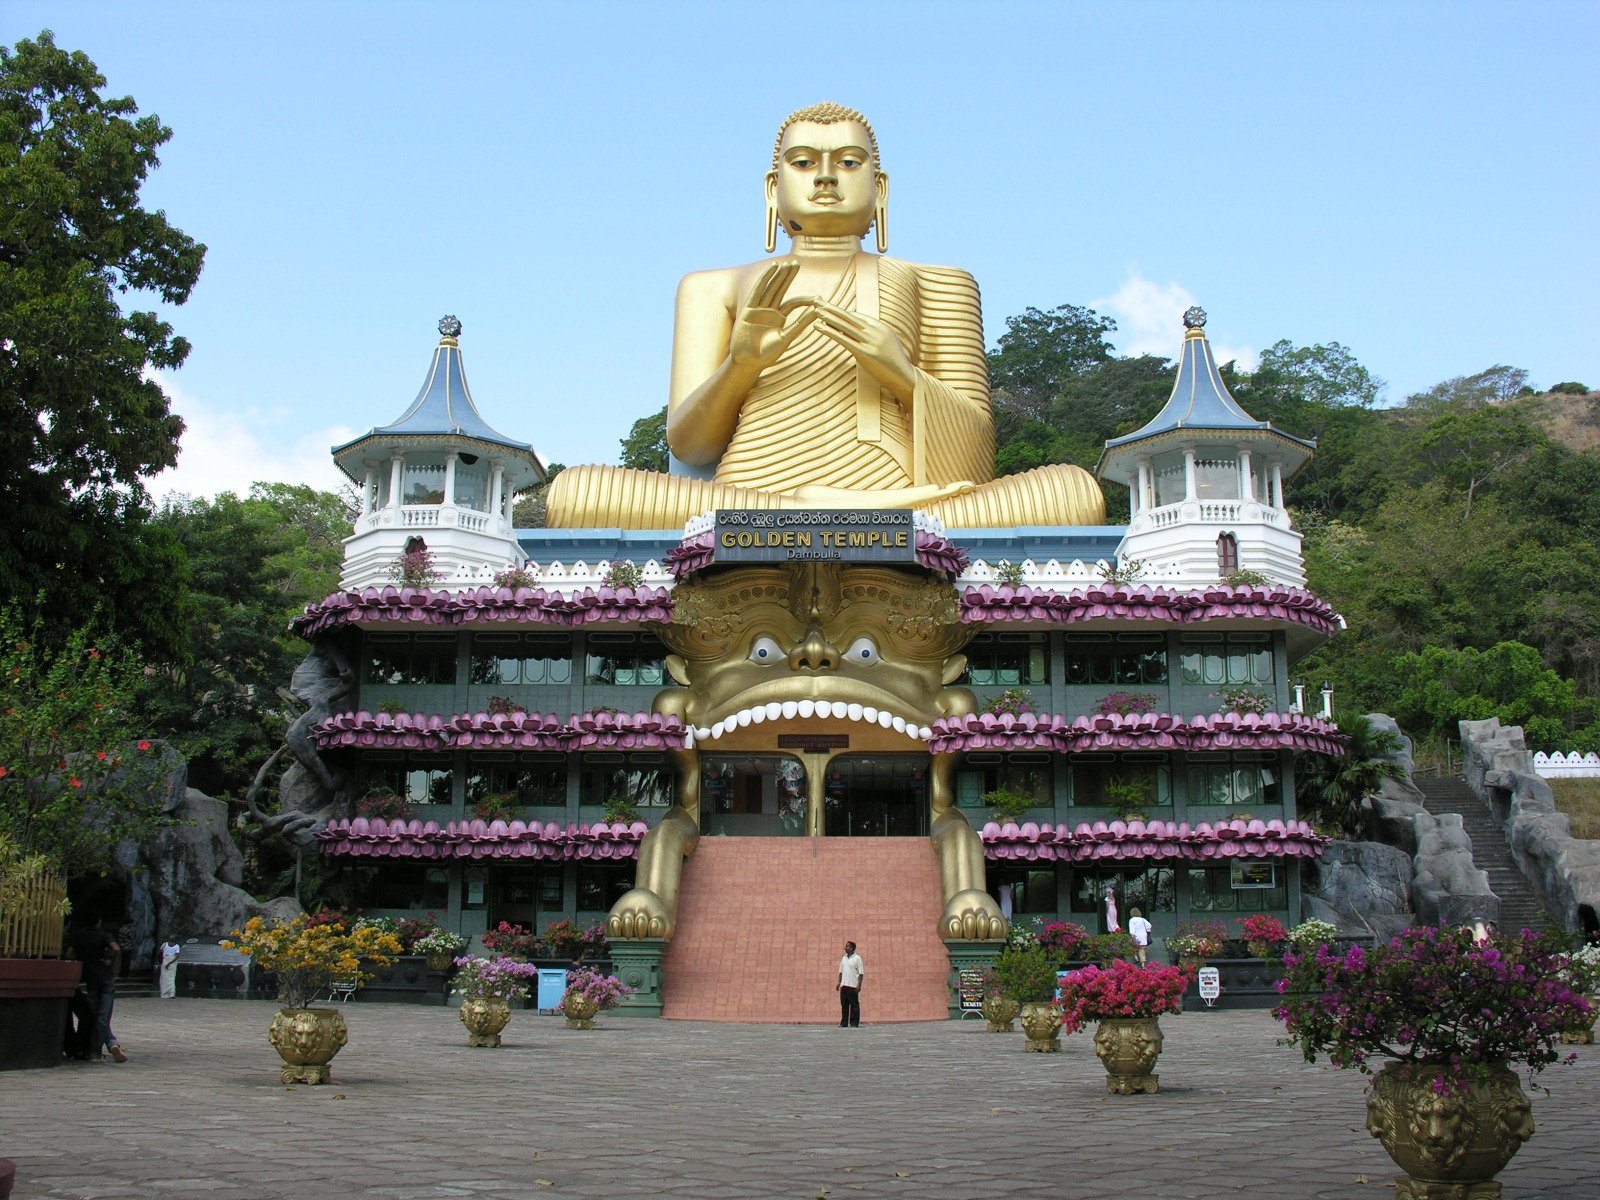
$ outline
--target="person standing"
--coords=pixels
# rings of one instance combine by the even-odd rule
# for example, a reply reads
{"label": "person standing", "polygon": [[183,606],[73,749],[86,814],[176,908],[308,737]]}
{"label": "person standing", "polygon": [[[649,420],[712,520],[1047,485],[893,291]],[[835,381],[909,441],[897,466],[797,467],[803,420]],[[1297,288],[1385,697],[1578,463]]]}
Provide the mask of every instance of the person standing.
{"label": "person standing", "polygon": [[861,1018],[859,998],[864,978],[864,963],[853,941],[847,941],[840,964],[836,989],[839,995],[841,1010],[840,1027],[859,1027]]}
{"label": "person standing", "polygon": [[104,1061],[103,1053],[107,1051],[117,1063],[127,1062],[127,1056],[111,1031],[110,1022],[114,1000],[116,971],[120,954],[120,944],[104,929],[102,922],[81,926],[74,935],[71,943],[74,954],[82,966],[83,982],[89,1004],[94,1012],[95,1023],[88,1051],[88,1062],[99,1063]]}
{"label": "person standing", "polygon": [[1140,908],[1136,907],[1131,909],[1127,929],[1137,948],[1137,959],[1140,966],[1147,965],[1147,954],[1152,928],[1151,923],[1144,917]]}
{"label": "person standing", "polygon": [[175,998],[176,992],[176,974],[182,946],[174,939],[169,939],[162,944],[159,951],[159,994],[162,999]]}

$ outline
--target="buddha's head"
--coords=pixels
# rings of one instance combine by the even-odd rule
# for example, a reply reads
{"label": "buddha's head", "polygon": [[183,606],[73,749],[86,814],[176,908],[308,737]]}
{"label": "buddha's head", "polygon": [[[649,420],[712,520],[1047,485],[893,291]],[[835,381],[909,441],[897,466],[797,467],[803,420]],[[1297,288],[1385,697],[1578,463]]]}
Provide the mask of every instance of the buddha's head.
{"label": "buddha's head", "polygon": [[858,111],[832,103],[821,103],[794,112],[781,125],[774,150],[773,167],[767,176],[768,250],[775,249],[775,227],[779,225],[792,237],[863,237],[877,222],[879,251],[886,250],[886,213],[889,186],[888,175],[879,169],[877,142],[869,121]]}

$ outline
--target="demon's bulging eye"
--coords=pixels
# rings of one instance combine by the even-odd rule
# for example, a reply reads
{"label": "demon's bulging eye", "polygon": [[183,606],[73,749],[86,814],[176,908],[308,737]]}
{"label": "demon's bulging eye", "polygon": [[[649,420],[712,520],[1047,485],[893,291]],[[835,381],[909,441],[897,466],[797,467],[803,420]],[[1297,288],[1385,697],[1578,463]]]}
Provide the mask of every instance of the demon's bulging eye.
{"label": "demon's bulging eye", "polygon": [[871,637],[863,635],[852,642],[844,656],[846,661],[854,663],[870,665],[879,662],[881,658],[877,645]]}
{"label": "demon's bulging eye", "polygon": [[749,659],[754,662],[765,663],[777,662],[784,658],[783,652],[776,640],[769,636],[761,636],[756,639],[749,654]]}

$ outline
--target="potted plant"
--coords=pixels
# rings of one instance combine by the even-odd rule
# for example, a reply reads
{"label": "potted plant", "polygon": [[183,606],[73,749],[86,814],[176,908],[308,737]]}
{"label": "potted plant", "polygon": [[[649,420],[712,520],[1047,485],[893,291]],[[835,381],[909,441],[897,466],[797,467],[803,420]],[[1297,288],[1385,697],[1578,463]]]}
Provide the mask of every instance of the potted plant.
{"label": "potted plant", "polygon": [[1332,943],[1337,935],[1337,927],[1329,922],[1314,918],[1310,918],[1293,927],[1287,934],[1288,944],[1299,951],[1312,951],[1320,945]]}
{"label": "potted plant", "polygon": [[1058,1004],[1063,1028],[1072,1033],[1091,1020],[1099,1022],[1094,1041],[1095,1050],[1106,1070],[1106,1089],[1112,1094],[1156,1093],[1160,1077],[1151,1072],[1164,1042],[1158,1018],[1163,1013],[1180,1011],[1184,992],[1195,977],[1192,969],[1152,964],[1142,967],[1119,959],[1108,969],[1090,966],[1062,978]]}
{"label": "potted plant", "polygon": [[620,794],[613,794],[606,799],[603,808],[603,819],[606,823],[629,825],[641,818],[637,805],[628,797]]}
{"label": "potted plant", "polygon": [[1108,967],[1117,961],[1130,960],[1137,957],[1138,947],[1130,934],[1123,930],[1119,930],[1089,937],[1084,956],[1103,967]]}
{"label": "potted plant", "polygon": [[1275,956],[1287,940],[1288,930],[1280,920],[1269,914],[1256,914],[1241,919],[1240,923],[1247,949],[1251,955],[1264,960]]}
{"label": "potted plant", "polygon": [[475,1048],[494,1048],[501,1046],[501,1032],[510,1020],[512,1000],[525,1001],[538,978],[538,968],[532,964],[505,958],[462,956],[454,960],[457,971],[451,985],[451,993],[463,997],[460,1018],[468,1032],[468,1045]]}
{"label": "potted plant", "polygon": [[615,976],[602,974],[589,968],[579,968],[571,973],[561,1004],[569,1029],[594,1029],[594,1017],[601,1011],[615,1007],[632,991]]}
{"label": "potted plant", "polygon": [[336,1009],[309,1007],[321,996],[332,991],[335,981],[353,980],[358,984],[370,977],[360,970],[363,958],[386,967],[403,950],[396,936],[372,925],[352,929],[337,921],[314,923],[304,915],[287,921],[253,918],[221,944],[251,957],[262,969],[276,973],[282,1007],[273,1020],[267,1037],[283,1059],[282,1081],[318,1084],[330,1082],[330,1061],[349,1038],[343,1017]]}
{"label": "potted plant", "polygon": [[992,970],[1002,993],[1021,1006],[1022,1025],[1028,1039],[1024,1050],[1044,1053],[1059,1052],[1060,1044],[1057,1034],[1060,1027],[1059,1015],[1053,1007],[1057,984],[1057,967],[1044,947],[1035,944],[1025,948],[1009,945],[999,955]]}
{"label": "potted plant", "polygon": [[518,807],[514,794],[507,792],[489,793],[476,802],[473,809],[473,816],[486,824],[491,824],[497,820],[509,822],[516,817]]}
{"label": "potted plant", "polygon": [[982,711],[998,716],[1004,715],[1021,716],[1033,711],[1031,690],[1024,688],[1012,687],[1006,689],[999,695],[987,702]]}
{"label": "potted plant", "polygon": [[1166,939],[1169,950],[1177,957],[1179,967],[1198,967],[1208,959],[1220,956],[1225,948],[1228,930],[1219,922],[1207,920],[1190,920],[1178,923],[1173,935]]}
{"label": "potted plant", "polygon": [[529,931],[519,924],[511,924],[502,920],[494,930],[487,931],[481,935],[482,944],[490,953],[522,961],[526,961],[536,956],[540,948],[540,936]]}
{"label": "potted plant", "polygon": [[414,952],[425,956],[429,970],[437,972],[447,972],[458,955],[467,948],[469,941],[467,937],[439,928],[416,940],[412,948]]}
{"label": "potted plant", "polygon": [[1085,927],[1077,923],[1056,921],[1044,923],[1037,936],[1037,942],[1044,949],[1058,969],[1065,967],[1068,963],[1088,958],[1091,936]]}
{"label": "potted plant", "polygon": [[991,966],[980,973],[980,985],[983,998],[981,1009],[989,1032],[1014,1032],[1014,1023],[1021,1006],[1011,997],[1005,994],[998,976]]}
{"label": "potted plant", "polygon": [[1015,824],[1037,803],[1031,795],[1016,790],[1001,788],[983,793],[980,798],[991,811],[992,818],[1000,825]]}
{"label": "potted plant", "polygon": [[357,801],[356,810],[358,816],[370,819],[382,819],[390,822],[411,820],[414,815],[414,809],[408,799],[385,788],[379,787],[371,790]]}
{"label": "potted plant", "polygon": [[1565,960],[1545,937],[1526,930],[1519,936],[1494,935],[1476,942],[1470,930],[1423,928],[1408,930],[1372,950],[1356,945],[1341,953],[1323,944],[1314,952],[1285,955],[1286,974],[1277,985],[1284,1002],[1273,1012],[1310,1063],[1325,1054],[1334,1065],[1373,1074],[1371,1059],[1391,1059],[1375,1073],[1367,1104],[1367,1127],[1406,1174],[1399,1181],[1402,1196],[1493,1195],[1500,1190],[1491,1181],[1534,1131],[1531,1108],[1513,1067],[1521,1065],[1530,1077],[1558,1058],[1559,1033],[1592,1016],[1592,1006],[1561,977]]}

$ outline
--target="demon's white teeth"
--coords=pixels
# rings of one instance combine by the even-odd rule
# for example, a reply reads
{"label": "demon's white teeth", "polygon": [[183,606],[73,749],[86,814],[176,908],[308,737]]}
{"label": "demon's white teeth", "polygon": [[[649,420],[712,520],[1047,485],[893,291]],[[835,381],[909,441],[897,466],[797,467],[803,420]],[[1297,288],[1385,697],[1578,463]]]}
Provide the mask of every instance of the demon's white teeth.
{"label": "demon's white teeth", "polygon": [[932,735],[931,727],[920,725],[902,716],[870,706],[838,701],[808,699],[799,701],[775,702],[739,710],[723,717],[710,726],[688,726],[685,737],[686,745],[692,749],[698,743],[718,740],[726,733],[771,720],[815,717],[859,722],[897,731],[917,740],[928,741]]}
{"label": "demon's white teeth", "polygon": [[897,732],[905,733],[907,723],[903,717],[897,715],[892,718],[892,723]]}
{"label": "demon's white teeth", "polygon": [[767,719],[772,720],[776,720],[780,718],[782,714],[782,705],[778,702],[769,702],[764,709]]}
{"label": "demon's white teeth", "polygon": [[877,718],[877,722],[881,727],[886,728],[891,727],[895,719],[894,715],[885,711],[879,711]]}
{"label": "demon's white teeth", "polygon": [[810,718],[815,712],[816,706],[815,702],[809,699],[805,699],[798,702],[797,707],[797,715],[802,718]]}
{"label": "demon's white teeth", "polygon": [[846,715],[849,720],[854,721],[859,721],[863,719],[864,711],[863,706],[857,703],[850,703],[846,709]]}
{"label": "demon's white teeth", "polygon": [[868,723],[876,723],[878,720],[879,712],[877,708],[872,706],[864,706],[862,710],[862,720]]}
{"label": "demon's white teeth", "polygon": [[798,712],[798,702],[794,701],[786,701],[781,704],[781,714],[784,719],[794,719]]}
{"label": "demon's white teeth", "polygon": [[754,718],[754,712],[749,709],[743,709],[735,715],[735,719],[739,727],[747,727]]}

